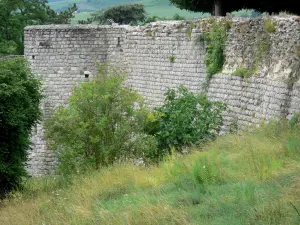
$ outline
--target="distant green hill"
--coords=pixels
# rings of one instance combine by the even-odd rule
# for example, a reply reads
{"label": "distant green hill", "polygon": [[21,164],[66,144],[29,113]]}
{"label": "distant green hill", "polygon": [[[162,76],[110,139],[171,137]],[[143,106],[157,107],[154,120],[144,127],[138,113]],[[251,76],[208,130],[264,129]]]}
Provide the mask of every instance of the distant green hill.
{"label": "distant green hill", "polygon": [[88,18],[90,15],[90,13],[107,7],[116,5],[125,4],[131,4],[136,3],[145,5],[146,12],[151,16],[155,16],[171,18],[176,13],[187,18],[198,18],[204,15],[201,13],[193,13],[185,10],[181,10],[170,4],[170,0],[49,0],[49,4],[51,8],[57,11],[65,10],[68,7],[75,3],[77,4],[79,10],[75,17],[74,22]]}
{"label": "distant green hill", "polygon": [[[132,4],[134,3],[143,4],[149,16],[155,16],[167,18],[172,18],[176,13],[188,19],[203,17],[204,15],[201,13],[195,13],[184,10],[181,10],[172,5],[169,0],[48,0],[51,8],[57,11],[65,10],[69,7],[74,3],[76,3],[78,7],[78,12],[73,20],[73,23],[77,23],[78,20],[85,20],[92,15],[91,13],[108,7],[123,4]],[[236,16],[257,16],[253,10],[247,11],[249,10],[240,10],[240,11],[232,13]]]}

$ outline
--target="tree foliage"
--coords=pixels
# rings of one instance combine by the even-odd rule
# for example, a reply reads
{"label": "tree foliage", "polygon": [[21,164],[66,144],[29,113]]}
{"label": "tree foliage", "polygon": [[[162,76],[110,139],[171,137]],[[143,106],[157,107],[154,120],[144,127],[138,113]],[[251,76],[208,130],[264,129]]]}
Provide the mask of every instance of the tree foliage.
{"label": "tree foliage", "polygon": [[[264,0],[242,0],[244,1],[238,0],[200,0],[202,1],[196,0],[170,0],[170,2],[180,9],[184,9],[196,12],[207,12],[211,13],[215,15],[225,15],[226,12],[230,12],[243,9],[254,9],[261,12],[277,13],[281,11],[285,11],[298,14],[300,13],[300,9],[298,6],[298,2],[293,0],[282,1]],[[219,9],[217,13],[216,14],[216,9]]]}
{"label": "tree foliage", "polygon": [[34,76],[27,67],[27,63],[22,59],[0,59],[0,197],[3,196],[11,190],[19,186],[22,176],[27,175],[24,167],[27,160],[27,150],[29,149],[31,128],[35,125],[40,116],[39,104],[42,97],[40,93],[40,83]]}
{"label": "tree foliage", "polygon": [[101,24],[107,24],[109,19],[113,20],[115,23],[124,24],[132,24],[134,25],[145,20],[146,18],[146,13],[144,7],[144,5],[138,4],[132,4],[128,5],[124,5],[109,7],[100,11],[94,13],[93,16],[93,20],[100,23]]}
{"label": "tree foliage", "polygon": [[58,13],[51,9],[48,4],[48,0],[0,0],[0,54],[23,54],[23,48],[24,36],[23,34],[25,26],[31,25],[54,24],[61,24],[70,23],[70,19],[73,17],[73,13],[77,10],[75,3],[73,6],[62,12]]}
{"label": "tree foliage", "polygon": [[99,68],[99,73],[95,79],[91,81],[74,88],[73,93],[69,100],[69,105],[66,107],[61,106],[45,124],[46,130],[46,135],[51,147],[56,153],[59,160],[59,168],[61,172],[80,171],[86,167],[91,165],[97,169],[110,164],[118,160],[147,157],[149,151],[155,151],[156,147],[156,142],[154,138],[145,134],[143,130],[145,119],[148,111],[144,109],[142,98],[134,91],[130,88],[123,86],[124,76],[115,69],[109,69],[106,65]]}

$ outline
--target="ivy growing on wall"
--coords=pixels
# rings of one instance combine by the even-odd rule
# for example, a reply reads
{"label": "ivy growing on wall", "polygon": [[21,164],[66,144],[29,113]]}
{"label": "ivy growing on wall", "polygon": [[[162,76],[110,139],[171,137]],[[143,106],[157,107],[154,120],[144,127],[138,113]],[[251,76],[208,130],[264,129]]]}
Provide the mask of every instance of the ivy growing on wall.
{"label": "ivy growing on wall", "polygon": [[224,51],[225,47],[225,43],[227,38],[227,32],[229,27],[227,23],[225,22],[214,22],[211,26],[209,31],[205,36],[205,40],[207,41],[206,54],[204,61],[206,65],[207,75],[208,79],[209,79],[215,74],[221,71],[222,70],[225,59]]}
{"label": "ivy growing on wall", "polygon": [[206,72],[207,76],[206,78],[207,80],[205,86],[204,84],[204,88],[207,88],[207,84],[214,74],[218,73],[218,72],[222,71],[223,66],[225,61],[225,56],[224,52],[225,48],[225,43],[227,39],[227,32],[231,27],[232,26],[231,22],[227,21],[219,21],[214,20],[210,21],[211,24],[207,32],[203,34],[201,34],[195,39],[196,43],[201,43],[206,42],[206,55],[204,59],[204,62],[206,66]]}

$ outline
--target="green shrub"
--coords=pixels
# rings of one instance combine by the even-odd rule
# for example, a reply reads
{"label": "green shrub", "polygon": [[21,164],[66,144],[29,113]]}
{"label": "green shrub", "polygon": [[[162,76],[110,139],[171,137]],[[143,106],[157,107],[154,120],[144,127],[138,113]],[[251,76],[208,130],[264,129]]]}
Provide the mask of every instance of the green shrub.
{"label": "green shrub", "polygon": [[264,20],[264,29],[269,33],[274,33],[276,31],[274,22],[269,18],[268,18]]}
{"label": "green shrub", "polygon": [[42,97],[40,90],[40,82],[34,76],[28,68],[25,59],[0,59],[0,141],[0,198],[15,188],[19,187],[22,177],[26,175],[25,164],[27,160],[27,150],[29,150],[31,129],[35,125],[41,114],[40,113],[39,104]]}
{"label": "green shrub", "polygon": [[[143,132],[145,120],[148,113],[143,104],[142,98],[133,90],[123,85],[124,76],[115,69],[104,66],[99,68],[99,74],[90,82],[81,84],[81,86],[74,88],[73,93],[69,100],[69,105],[66,107],[61,106],[45,124],[46,130],[46,136],[49,141],[51,147],[55,152],[59,160],[59,168],[61,172],[69,173],[73,171],[77,172],[93,165],[96,169],[113,163],[119,160],[142,158],[152,154],[148,153],[156,150],[156,142],[154,138],[147,135]],[[144,142],[148,144],[136,144]]]}
{"label": "green shrub", "polygon": [[210,78],[215,74],[221,71],[222,70],[225,59],[224,52],[225,47],[225,43],[227,36],[228,25],[223,23],[214,22],[211,27],[209,32],[206,35],[206,39],[208,44],[204,61],[206,65],[207,74],[208,78]]}
{"label": "green shrub", "polygon": [[157,139],[160,149],[168,149],[169,151],[173,147],[180,151],[185,146],[200,144],[202,142],[214,138],[218,132],[218,131],[222,122],[221,112],[226,108],[223,104],[216,102],[210,102],[203,94],[195,94],[189,91],[186,87],[181,86],[176,90],[172,89],[168,90],[165,94],[166,97],[163,106],[154,109],[161,115],[158,119],[159,123],[154,134]]}

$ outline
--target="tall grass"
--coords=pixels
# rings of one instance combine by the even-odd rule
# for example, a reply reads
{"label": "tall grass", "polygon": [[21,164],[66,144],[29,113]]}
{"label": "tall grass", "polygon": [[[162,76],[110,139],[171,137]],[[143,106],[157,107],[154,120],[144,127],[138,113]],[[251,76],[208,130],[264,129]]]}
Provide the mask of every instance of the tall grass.
{"label": "tall grass", "polygon": [[189,155],[181,156],[173,156],[161,163],[158,167],[144,168],[128,164],[115,165],[98,172],[93,171],[68,180],[58,177],[28,180],[23,190],[15,193],[1,204],[0,213],[0,224],[300,224],[300,130],[298,126],[291,127],[285,122],[276,123],[274,122],[253,131],[240,134],[232,134],[221,137]]}

